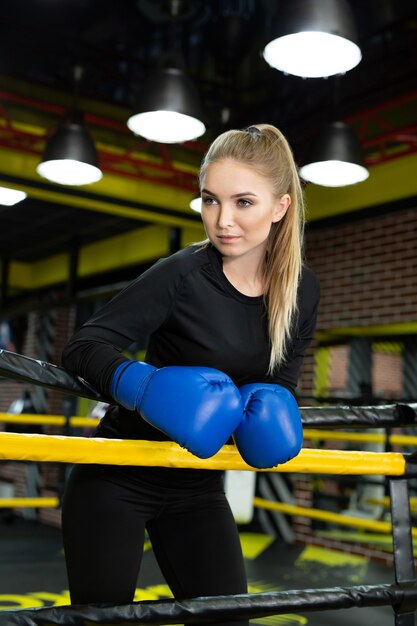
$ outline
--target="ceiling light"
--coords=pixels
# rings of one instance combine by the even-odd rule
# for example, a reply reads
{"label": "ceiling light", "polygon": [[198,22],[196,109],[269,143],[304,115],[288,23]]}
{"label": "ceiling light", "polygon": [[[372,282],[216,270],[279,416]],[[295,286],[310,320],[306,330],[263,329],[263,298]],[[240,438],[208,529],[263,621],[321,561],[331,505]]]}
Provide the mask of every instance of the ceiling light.
{"label": "ceiling light", "polygon": [[42,161],[36,169],[41,176],[53,182],[65,185],[72,185],[77,186],[89,184],[96,182],[102,178],[102,173],[98,166],[97,155],[93,141],[82,123],[78,119],[68,121],[61,125],[48,141]]}
{"label": "ceiling light", "polygon": [[191,200],[189,205],[192,210],[196,212],[201,213],[202,205],[202,200],[201,196],[197,196],[199,197],[196,197]]}
{"label": "ceiling light", "polygon": [[202,120],[203,116],[197,92],[192,82],[184,72],[177,68],[170,67],[157,70],[143,88],[143,95],[134,115],[128,119],[127,124],[130,130],[136,134],[144,137],[149,140],[164,143],[178,143],[194,139],[202,135],[206,129]]}
{"label": "ceiling light", "polygon": [[366,180],[370,174],[363,164],[360,144],[351,127],[342,122],[333,122],[326,127],[323,132],[318,136],[314,145],[308,162],[300,168],[300,174],[305,180],[319,185],[331,187],[338,187],[350,185]]}
{"label": "ceiling light", "polygon": [[349,71],[359,63],[362,57],[360,48],[357,44],[357,35],[353,15],[347,0],[292,0],[285,4],[285,9],[280,16],[275,38],[267,44],[263,52],[263,56],[269,65],[285,73],[307,78],[326,77]]}
{"label": "ceiling light", "polygon": [[2,205],[11,206],[21,201],[27,197],[27,194],[24,192],[19,190],[2,187],[0,187],[0,204]]}

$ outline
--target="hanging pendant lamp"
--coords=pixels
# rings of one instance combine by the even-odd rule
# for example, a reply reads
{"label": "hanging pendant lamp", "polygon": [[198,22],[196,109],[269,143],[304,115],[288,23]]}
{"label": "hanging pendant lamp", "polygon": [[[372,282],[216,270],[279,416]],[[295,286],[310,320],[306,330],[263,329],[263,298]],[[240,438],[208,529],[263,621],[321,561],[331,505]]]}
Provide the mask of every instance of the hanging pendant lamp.
{"label": "hanging pendant lamp", "polygon": [[369,177],[369,173],[364,165],[359,141],[350,126],[343,122],[337,121],[326,126],[323,132],[319,134],[313,146],[309,161],[300,168],[300,176],[305,180],[320,185],[330,187],[339,187],[351,185],[364,181]]}
{"label": "hanging pendant lamp", "polygon": [[0,205],[12,206],[23,200],[27,197],[26,193],[22,191],[6,187],[0,186]]}
{"label": "hanging pendant lamp", "polygon": [[361,51],[358,45],[356,28],[351,8],[346,0],[289,0],[279,15],[279,19],[274,38],[264,48],[263,55],[267,63],[272,67],[285,73],[307,78],[326,77],[347,72],[358,64],[362,58]]}
{"label": "hanging pendant lamp", "polygon": [[145,84],[138,106],[134,114],[128,119],[127,124],[130,130],[136,134],[144,137],[149,140],[164,143],[179,143],[194,139],[202,135],[206,129],[202,120],[203,115],[197,92],[189,77],[180,69],[175,67],[159,68]]}
{"label": "hanging pendant lamp", "polygon": [[194,197],[190,202],[189,205],[192,210],[196,212],[201,213],[202,209],[202,200],[201,196],[196,196],[198,197]]}
{"label": "hanging pendant lamp", "polygon": [[49,139],[41,162],[36,169],[39,174],[50,181],[58,184],[79,186],[94,183],[101,179],[103,174],[99,168],[97,154],[93,141],[82,122],[82,114],[71,114],[69,119],[63,123]]}

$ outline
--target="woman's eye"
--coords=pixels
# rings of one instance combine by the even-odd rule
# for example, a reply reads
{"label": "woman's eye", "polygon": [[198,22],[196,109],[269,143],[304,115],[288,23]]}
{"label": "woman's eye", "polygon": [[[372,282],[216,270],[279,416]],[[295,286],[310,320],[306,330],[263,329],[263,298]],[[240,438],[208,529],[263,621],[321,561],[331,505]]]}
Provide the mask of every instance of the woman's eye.
{"label": "woman's eye", "polygon": [[238,201],[238,205],[241,207],[247,207],[252,205],[252,202],[248,201],[250,200],[243,199],[239,199]]}
{"label": "woman's eye", "polygon": [[211,197],[203,197],[202,200],[203,204],[207,205],[211,205],[216,203],[215,199]]}

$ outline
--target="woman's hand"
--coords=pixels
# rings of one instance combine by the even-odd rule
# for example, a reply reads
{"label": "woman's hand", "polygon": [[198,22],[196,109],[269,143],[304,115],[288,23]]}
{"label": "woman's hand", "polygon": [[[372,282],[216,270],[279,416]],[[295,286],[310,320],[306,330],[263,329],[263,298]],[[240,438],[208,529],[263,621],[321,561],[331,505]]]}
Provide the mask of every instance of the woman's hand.
{"label": "woman's hand", "polygon": [[145,363],[137,361],[127,361],[118,366],[113,376],[110,392],[117,402],[129,409],[138,411],[145,420],[166,434],[173,440],[200,458],[207,458],[213,455],[226,443],[241,421],[243,407],[240,393],[229,376],[216,369],[191,366],[169,366],[158,369]]}
{"label": "woman's hand", "polygon": [[270,468],[288,461],[299,453],[302,445],[303,433],[300,413],[294,396],[285,388],[279,385],[254,383],[245,385],[240,389],[243,405],[243,419],[234,434],[235,443],[243,459],[251,466],[257,468]]}

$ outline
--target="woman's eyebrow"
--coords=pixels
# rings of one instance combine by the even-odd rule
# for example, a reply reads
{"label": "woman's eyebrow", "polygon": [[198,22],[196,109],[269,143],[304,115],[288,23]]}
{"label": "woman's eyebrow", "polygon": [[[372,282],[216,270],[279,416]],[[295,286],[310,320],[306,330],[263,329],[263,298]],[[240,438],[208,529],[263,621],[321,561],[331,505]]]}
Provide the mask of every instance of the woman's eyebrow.
{"label": "woman's eyebrow", "polygon": [[201,191],[201,194],[205,193],[212,196],[216,197],[216,194],[215,194],[207,189],[205,188],[204,187]]}
{"label": "woman's eyebrow", "polygon": [[[243,192],[240,192],[231,196],[233,198],[244,196],[252,196],[256,197],[258,195],[253,192],[247,191]],[[207,189],[203,189],[202,188],[201,193],[205,193],[214,197],[217,197],[215,193],[212,192]]]}
{"label": "woman's eyebrow", "polygon": [[247,191],[239,193],[238,193],[231,196],[233,198],[243,196],[252,196],[256,197],[258,195],[253,192]]}

